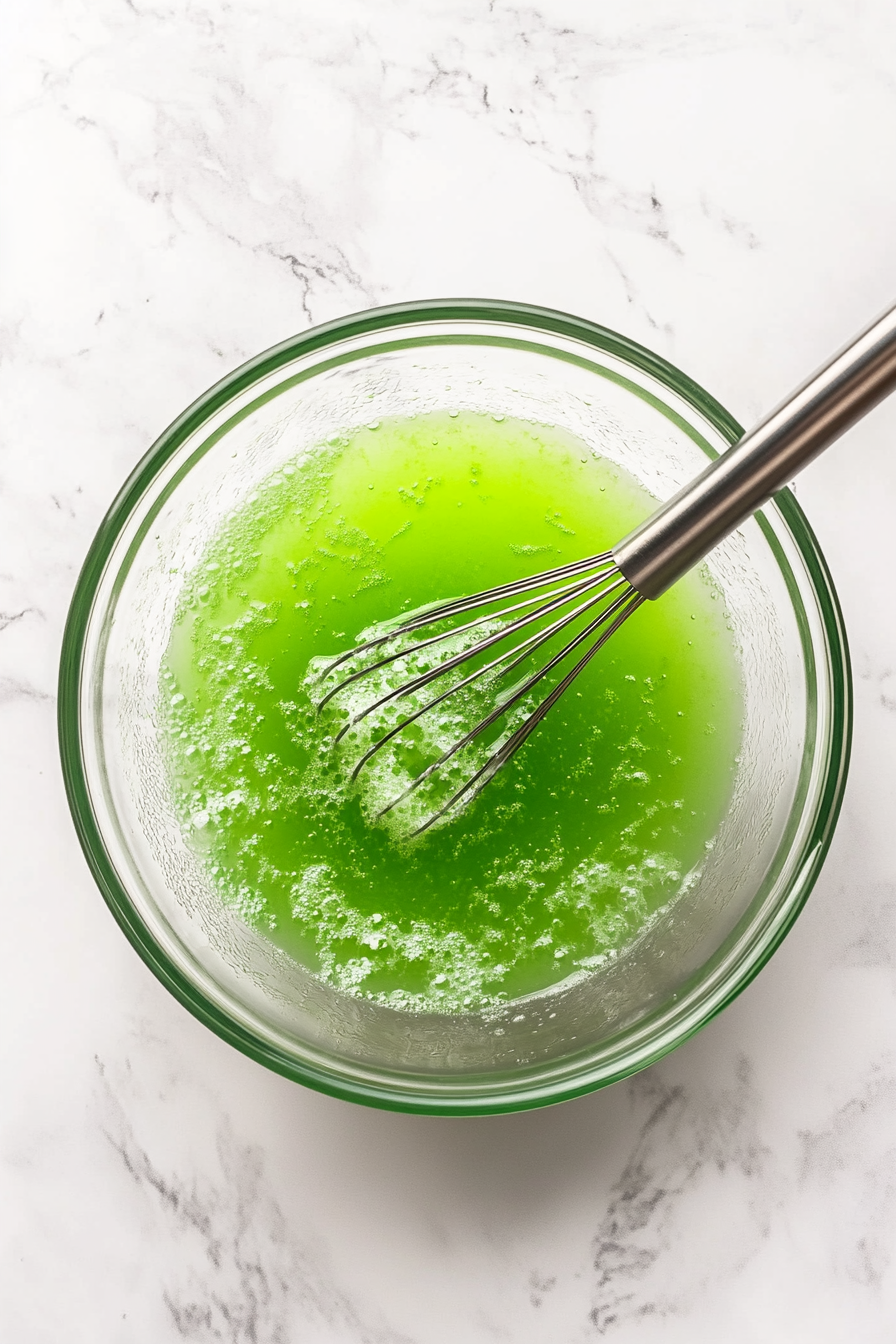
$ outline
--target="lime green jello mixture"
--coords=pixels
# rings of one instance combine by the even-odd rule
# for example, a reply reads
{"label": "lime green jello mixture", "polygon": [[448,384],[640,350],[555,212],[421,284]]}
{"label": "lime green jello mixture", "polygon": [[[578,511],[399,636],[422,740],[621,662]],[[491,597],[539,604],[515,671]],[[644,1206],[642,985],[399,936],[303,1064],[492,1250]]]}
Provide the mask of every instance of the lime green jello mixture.
{"label": "lime green jello mixture", "polygon": [[[287,465],[260,487],[223,526],[184,591],[163,668],[161,695],[175,797],[185,834],[226,904],[322,979],[348,992],[410,1010],[466,1011],[547,988],[593,968],[633,938],[658,909],[675,899],[687,902],[687,877],[703,860],[729,801],[740,738],[741,678],[724,604],[704,572],[693,573],[656,603],[646,603],[598,655],[516,756],[474,802],[411,841],[399,808],[379,822],[375,813],[457,732],[476,705],[452,702],[351,784],[350,768],[368,739],[333,750],[340,706],[317,713],[320,662],[350,648],[361,630],[426,603],[485,588],[608,549],[656,504],[630,477],[563,431],[484,415],[446,412],[364,427]],[[422,790],[414,806],[431,806]]]}

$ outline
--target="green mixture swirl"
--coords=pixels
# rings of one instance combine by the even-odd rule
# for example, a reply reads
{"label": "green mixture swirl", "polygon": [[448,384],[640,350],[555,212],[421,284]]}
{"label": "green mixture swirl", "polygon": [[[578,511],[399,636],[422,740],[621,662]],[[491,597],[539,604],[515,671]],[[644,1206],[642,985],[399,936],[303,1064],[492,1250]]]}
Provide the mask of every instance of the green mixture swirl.
{"label": "green mixture swirl", "polygon": [[[297,960],[340,990],[412,1011],[469,1011],[547,988],[592,969],[634,937],[656,911],[682,895],[705,855],[730,800],[741,730],[742,682],[725,604],[704,571],[691,574],[657,602],[645,604],[585,671],[513,760],[471,805],[413,841],[400,808],[377,822],[377,811],[476,713],[476,703],[450,702],[350,783],[348,766],[365,743],[350,737],[344,754],[331,744],[340,711],[317,713],[320,663],[353,645],[359,632],[403,611],[531,574],[607,549],[656,505],[627,474],[559,429],[470,413],[445,412],[366,427],[286,465],[253,494],[222,528],[185,586],[163,667],[161,699],[175,801],[185,834],[224,901]],[[411,806],[433,805],[422,790]]]}

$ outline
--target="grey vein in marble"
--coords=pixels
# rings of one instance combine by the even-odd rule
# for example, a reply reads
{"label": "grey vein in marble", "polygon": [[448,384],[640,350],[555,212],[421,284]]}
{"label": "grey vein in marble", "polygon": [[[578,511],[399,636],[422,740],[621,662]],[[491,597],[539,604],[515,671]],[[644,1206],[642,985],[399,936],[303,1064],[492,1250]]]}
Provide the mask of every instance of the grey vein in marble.
{"label": "grey vein in marble", "polygon": [[102,1090],[103,1132],[136,1188],[155,1206],[167,1236],[178,1249],[179,1266],[169,1281],[160,1285],[161,1295],[178,1336],[189,1341],[227,1341],[232,1344],[286,1344],[310,1331],[363,1344],[414,1344],[407,1334],[364,1320],[350,1294],[339,1285],[318,1246],[295,1238],[268,1183],[262,1151],[239,1141],[225,1115],[221,1120],[213,1153],[209,1153],[203,1171],[186,1174],[161,1170],[136,1138],[126,1107],[140,1097],[129,1063],[118,1074],[114,1087],[109,1069],[96,1060]]}

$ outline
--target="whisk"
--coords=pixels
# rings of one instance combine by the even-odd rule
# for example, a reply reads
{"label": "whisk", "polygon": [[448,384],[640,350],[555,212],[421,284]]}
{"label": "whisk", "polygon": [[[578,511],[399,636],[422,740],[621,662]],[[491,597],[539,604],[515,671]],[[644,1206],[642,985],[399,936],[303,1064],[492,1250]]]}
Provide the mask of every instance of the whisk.
{"label": "whisk", "polygon": [[[476,683],[494,691],[492,706],[378,812],[384,816],[518,705],[526,709],[522,720],[412,833],[421,834],[453,809],[470,801],[509,761],[587,665],[646,600],[655,600],[752,514],[801,469],[896,387],[896,306],[884,314],[680,492],[610,550],[481,592],[438,603],[379,626],[372,636],[329,663],[322,675],[325,686],[340,667],[344,676],[325,690],[319,710],[350,687],[363,687],[374,674],[396,663],[400,670],[418,663],[419,670],[354,709],[334,740],[338,741],[375,713],[411,700],[415,706],[382,731],[356,762],[350,774],[355,780],[379,751],[423,717]],[[502,692],[505,677],[573,629],[573,634],[533,670]],[[445,687],[417,704],[420,693],[447,676]]]}

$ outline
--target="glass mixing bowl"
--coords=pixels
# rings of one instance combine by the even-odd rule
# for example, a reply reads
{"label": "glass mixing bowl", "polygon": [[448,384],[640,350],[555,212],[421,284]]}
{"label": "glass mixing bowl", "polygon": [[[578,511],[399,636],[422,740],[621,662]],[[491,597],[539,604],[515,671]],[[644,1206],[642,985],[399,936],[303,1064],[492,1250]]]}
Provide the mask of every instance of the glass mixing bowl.
{"label": "glass mixing bowl", "polygon": [[708,394],[655,354],[596,324],[544,309],[498,302],[438,301],[373,310],[322,326],[260,355],[209,390],[162,435],[128,480],[99,530],[77,585],[64,638],[58,703],[62,761],[72,814],[91,869],[117,921],[153,972],[201,1021],[254,1059],[304,1084],[355,1101],[410,1111],[469,1114],[509,1111],[555,1102],[613,1082],[649,1065],[695,1032],[742,990],[781,942],[808,896],[832,835],[844,787],[850,739],[850,675],[841,615],[825,562],[794,497],[786,490],[713,553],[707,564],[724,595],[741,653],[745,688],[744,736],[734,795],[707,859],[682,896],[624,951],[584,980],[480,1014],[412,1015],[345,995],[315,979],[222,905],[197,858],[185,844],[171,805],[158,726],[159,671],[181,586],[223,520],[277,465],[332,436],[374,420],[450,407],[502,414],[562,426],[632,473],[659,501],[670,496],[741,435],[740,427]]}

